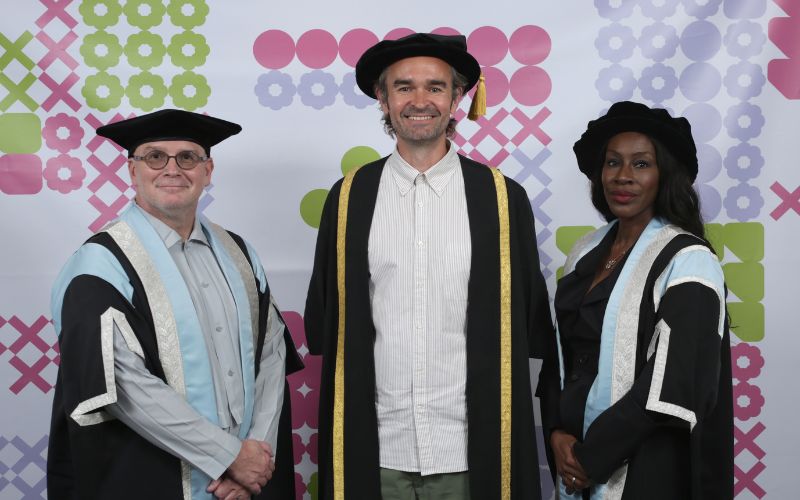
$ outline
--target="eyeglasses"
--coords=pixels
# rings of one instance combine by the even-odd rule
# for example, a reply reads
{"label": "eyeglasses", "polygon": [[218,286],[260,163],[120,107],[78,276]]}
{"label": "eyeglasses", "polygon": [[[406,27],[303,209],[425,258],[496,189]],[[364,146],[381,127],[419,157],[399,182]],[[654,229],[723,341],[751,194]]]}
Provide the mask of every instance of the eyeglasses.
{"label": "eyeglasses", "polygon": [[209,159],[209,156],[201,156],[192,151],[183,151],[179,152],[175,155],[169,155],[162,151],[158,150],[152,150],[143,156],[132,156],[133,160],[144,161],[148,167],[154,170],[160,170],[165,168],[171,158],[174,158],[178,166],[184,170],[190,170]]}

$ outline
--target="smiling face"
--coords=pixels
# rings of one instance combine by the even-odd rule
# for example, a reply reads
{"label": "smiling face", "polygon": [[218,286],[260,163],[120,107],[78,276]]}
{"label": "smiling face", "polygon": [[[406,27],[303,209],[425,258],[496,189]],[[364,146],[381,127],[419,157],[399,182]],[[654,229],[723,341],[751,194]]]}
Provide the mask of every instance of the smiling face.
{"label": "smiling face", "polygon": [[637,222],[644,225],[654,217],[654,205],[658,194],[659,182],[659,172],[654,145],[647,135],[636,132],[624,132],[611,137],[607,146],[601,176],[604,195],[611,213],[623,223]]}
{"label": "smiling face", "polygon": [[457,107],[461,97],[460,90],[453,94],[453,73],[449,64],[440,59],[432,57],[412,57],[398,61],[387,68],[386,79],[386,95],[379,91],[379,99],[383,113],[388,114],[400,147],[422,146],[440,141],[444,144],[447,128],[451,115]]}
{"label": "smiling face", "polygon": [[[144,161],[129,158],[128,163],[129,172],[136,191],[136,202],[144,210],[164,222],[178,220],[193,220],[199,199],[204,189],[210,182],[214,162],[209,160],[200,164],[191,170],[184,170],[179,168],[174,158],[170,158],[166,166],[160,170],[151,169]],[[143,144],[137,147],[134,156],[143,156],[153,150],[159,150],[171,156],[184,151],[192,151],[201,156],[205,156],[205,151],[200,145],[187,141],[157,141]]]}

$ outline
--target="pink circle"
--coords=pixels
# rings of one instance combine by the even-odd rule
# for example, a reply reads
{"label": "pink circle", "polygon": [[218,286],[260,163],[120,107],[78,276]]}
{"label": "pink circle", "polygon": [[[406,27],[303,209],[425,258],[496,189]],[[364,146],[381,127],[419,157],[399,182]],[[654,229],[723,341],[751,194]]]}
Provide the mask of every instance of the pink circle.
{"label": "pink circle", "polygon": [[521,104],[531,106],[538,105],[545,101],[550,94],[552,89],[552,83],[548,74],[541,68],[534,66],[524,66],[516,71],[512,76],[510,80],[510,91],[513,98]]}
{"label": "pink circle", "polygon": [[339,42],[339,54],[342,60],[351,67],[354,67],[361,56],[367,49],[378,42],[378,37],[370,31],[362,28],[358,28],[347,32],[342,37]]}
{"label": "pink circle", "polygon": [[392,30],[385,35],[384,40],[396,40],[405,36],[407,36],[415,33],[416,32],[408,28],[397,28]]}
{"label": "pink circle", "polygon": [[321,29],[313,29],[302,34],[297,41],[297,56],[300,61],[307,66],[314,69],[320,69],[328,66],[336,59],[338,52],[338,48],[336,38],[330,33]]}
{"label": "pink circle", "polygon": [[436,34],[441,35],[445,35],[449,36],[458,35],[461,33],[454,28],[448,27],[438,27],[430,32]]}
{"label": "pink circle", "polygon": [[259,35],[256,39],[253,46],[253,54],[258,63],[264,67],[270,69],[281,69],[288,65],[294,57],[295,53],[295,45],[291,36],[285,32],[280,30],[267,30]]}
{"label": "pink circle", "polygon": [[505,34],[498,28],[491,26],[486,26],[475,29],[468,37],[468,50],[478,61],[483,66],[491,66],[497,64],[503,60],[507,54],[509,49],[509,43]]}
{"label": "pink circle", "polygon": [[[486,103],[487,107],[496,106],[500,104],[507,98],[509,91],[509,82],[507,77],[503,71],[493,67],[482,67],[482,73],[485,79],[486,93]],[[474,93],[477,87],[477,84],[470,92],[470,96],[474,98]]]}
{"label": "pink circle", "polygon": [[519,27],[513,34],[510,39],[510,51],[515,60],[522,64],[533,65],[541,63],[549,54],[551,50],[551,40],[549,34],[541,27],[530,25]]}

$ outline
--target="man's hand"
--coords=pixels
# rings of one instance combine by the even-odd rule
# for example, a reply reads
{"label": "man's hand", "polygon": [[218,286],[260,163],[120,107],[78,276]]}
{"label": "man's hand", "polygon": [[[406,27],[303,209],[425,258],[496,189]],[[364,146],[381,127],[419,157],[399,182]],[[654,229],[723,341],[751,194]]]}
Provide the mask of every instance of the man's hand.
{"label": "man's hand", "polygon": [[245,487],[250,493],[255,494],[260,493],[261,489],[271,477],[275,467],[271,453],[271,449],[267,443],[249,439],[243,441],[239,453],[234,461],[227,470],[227,475],[236,482]]}
{"label": "man's hand", "polygon": [[561,430],[556,430],[551,433],[550,438],[555,460],[557,472],[562,479],[568,493],[572,493],[583,489],[590,486],[591,482],[573,452],[573,446],[577,439],[573,436]]}
{"label": "man's hand", "polygon": [[206,491],[214,494],[215,498],[222,500],[245,500],[251,497],[250,493],[246,488],[229,477],[223,475],[220,479],[216,479],[211,482]]}

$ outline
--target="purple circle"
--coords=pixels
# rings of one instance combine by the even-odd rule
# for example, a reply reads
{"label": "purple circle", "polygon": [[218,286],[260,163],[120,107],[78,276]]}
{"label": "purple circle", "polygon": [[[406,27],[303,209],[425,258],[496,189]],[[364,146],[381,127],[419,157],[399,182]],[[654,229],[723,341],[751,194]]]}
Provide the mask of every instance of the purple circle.
{"label": "purple circle", "polygon": [[696,103],[687,107],[684,111],[682,115],[690,122],[692,134],[696,142],[701,143],[709,142],[718,135],[722,127],[722,117],[718,110],[714,107],[706,103]]}
{"label": "purple circle", "polygon": [[[764,200],[758,188],[743,182],[728,189],[724,202],[724,207],[729,218],[744,222],[757,218],[764,204]],[[746,201],[743,207],[741,201]]]}
{"label": "purple circle", "polygon": [[700,199],[700,207],[701,215],[704,221],[712,221],[718,217],[722,208],[722,199],[720,193],[714,188],[707,184],[695,184],[695,189]]}
{"label": "purple circle", "polygon": [[683,0],[684,9],[688,15],[700,19],[704,19],[714,15],[718,10],[722,0]]}
{"label": "purple circle", "polygon": [[708,144],[697,144],[698,172],[696,183],[706,183],[711,181],[718,176],[722,168],[722,157],[718,150],[714,147]]}
{"label": "purple circle", "polygon": [[761,66],[745,61],[742,61],[729,67],[723,81],[729,95],[742,100],[747,100],[753,97],[760,95],[765,84],[766,80]]}
{"label": "purple circle", "polygon": [[726,169],[728,173],[729,177],[743,182],[758,177],[765,162],[763,155],[758,147],[748,143],[744,142],[733,146],[729,149],[725,158],[724,163]]}
{"label": "purple circle", "polygon": [[633,53],[636,43],[635,37],[631,28],[617,23],[602,27],[599,32],[594,44],[601,58],[614,63],[620,62],[630,57]]}
{"label": "purple circle", "polygon": [[638,84],[643,98],[656,103],[660,103],[673,97],[678,83],[678,79],[673,68],[660,63],[657,63],[653,65],[643,69]]}
{"label": "purple circle", "polygon": [[354,72],[345,73],[341,84],[339,90],[343,97],[345,103],[358,109],[362,109],[376,102],[374,99],[362,93],[357,85]]}
{"label": "purple circle", "polygon": [[[487,107],[496,106],[502,103],[508,96],[510,89],[510,84],[505,72],[494,67],[483,67],[482,72],[485,79],[486,89],[486,101]],[[474,96],[475,89],[474,87],[470,92]]]}
{"label": "purple circle", "polygon": [[535,65],[540,63],[546,59],[550,53],[552,44],[549,34],[542,27],[531,25],[525,25],[515,30],[510,37],[509,44],[510,53],[515,60],[522,64],[531,65]]}
{"label": "purple circle", "polygon": [[[302,103],[315,109],[319,110],[334,104],[339,88],[332,74],[324,72],[320,70],[314,70],[301,76],[297,91]],[[318,85],[322,87],[322,93],[314,92]]]}
{"label": "purple circle", "polygon": [[694,61],[704,61],[709,59],[715,55],[719,50],[721,46],[721,35],[716,25],[708,21],[702,20],[698,20],[688,25],[681,34],[681,47],[685,55],[690,59]]}
{"label": "purple circle", "polygon": [[718,70],[711,64],[704,62],[697,62],[689,65],[681,73],[679,85],[684,96],[693,101],[698,102],[703,102],[711,99],[720,91],[722,78]]}
{"label": "purple circle", "polygon": [[648,17],[659,21],[674,14],[679,0],[661,0],[657,3],[662,4],[657,6],[655,0],[640,0],[639,5],[643,14]]}
{"label": "purple circle", "polygon": [[619,0],[619,6],[612,6],[612,0],[594,0],[594,5],[601,17],[614,21],[618,21],[630,16],[636,3],[636,0]]}
{"label": "purple circle", "polygon": [[724,15],[731,19],[748,19],[759,18],[763,16],[766,10],[766,0],[725,0],[723,6]]}
{"label": "purple circle", "polygon": [[514,72],[510,80],[510,92],[512,96],[518,103],[529,106],[535,106],[540,104],[548,98],[552,89],[552,83],[548,73],[544,70],[536,66],[523,66]]}
{"label": "purple circle", "polygon": [[762,50],[767,38],[761,26],[757,23],[751,21],[743,20],[730,25],[727,30],[724,38],[724,42],[727,50],[731,55],[744,59],[760,54]]}
{"label": "purple circle", "polygon": [[351,67],[355,67],[358,60],[368,48],[374,45],[378,42],[378,37],[369,30],[361,28],[356,28],[345,33],[340,40],[338,48],[341,59]]}
{"label": "purple circle", "polygon": [[743,142],[759,136],[765,123],[765,119],[760,107],[750,103],[742,102],[729,108],[724,121],[727,132],[730,137],[738,139]]}
{"label": "purple circle", "polygon": [[500,29],[492,26],[483,26],[473,31],[469,36],[467,42],[468,46],[468,50],[477,60],[483,66],[492,66],[501,62],[508,55],[509,45],[507,37]]}
{"label": "purple circle", "polygon": [[[276,70],[273,70],[265,74],[260,75],[254,90],[260,104],[273,110],[278,110],[291,104],[296,93],[296,88],[290,75]],[[270,91],[273,86],[279,87],[280,91],[276,96]]]}
{"label": "purple circle", "polygon": [[660,62],[675,55],[679,40],[675,27],[659,22],[657,22],[643,28],[638,42],[643,55],[657,62]]}
{"label": "purple circle", "polygon": [[450,27],[442,26],[444,27],[438,27],[431,31],[431,33],[442,35],[452,36],[455,35],[459,35],[460,33],[459,31],[454,28]]}
{"label": "purple circle", "polygon": [[298,40],[296,49],[298,59],[305,65],[314,69],[320,69],[329,66],[336,58],[338,54],[338,46],[335,37],[327,31],[320,29],[313,29],[302,34]]}
{"label": "purple circle", "polygon": [[607,101],[614,102],[628,100],[632,97],[637,82],[632,70],[629,68],[620,66],[619,64],[614,64],[601,70],[595,82],[595,86],[601,98]]}
{"label": "purple circle", "polygon": [[394,29],[389,32],[384,36],[384,40],[396,40],[405,36],[407,36],[415,33],[416,32],[408,28],[401,28],[403,27]]}
{"label": "purple circle", "polygon": [[285,67],[291,62],[295,55],[295,45],[291,36],[285,32],[280,30],[267,30],[260,34],[256,39],[253,45],[253,53],[255,58],[259,64],[268,69],[280,69]]}

